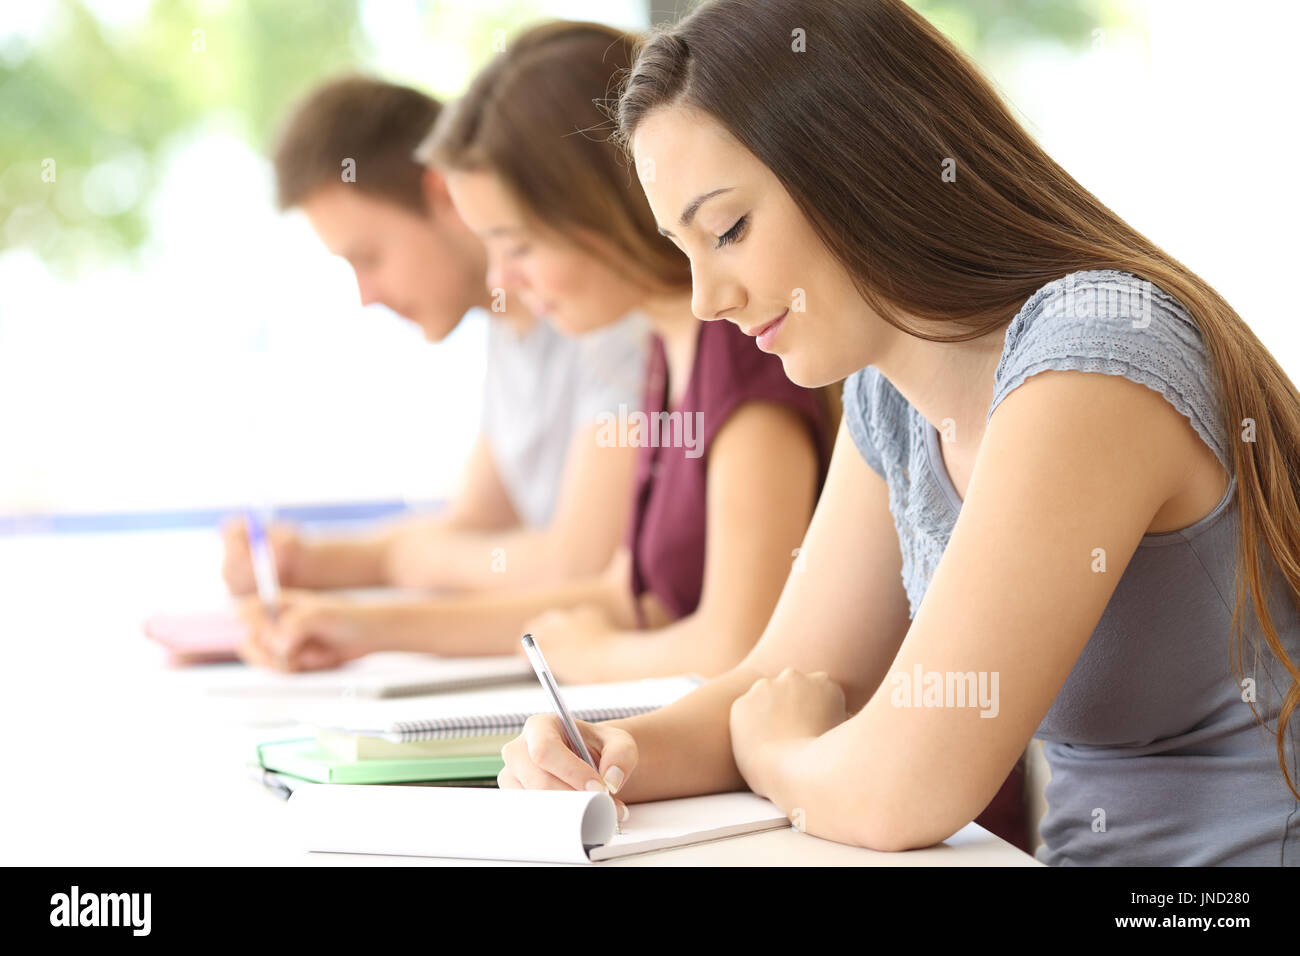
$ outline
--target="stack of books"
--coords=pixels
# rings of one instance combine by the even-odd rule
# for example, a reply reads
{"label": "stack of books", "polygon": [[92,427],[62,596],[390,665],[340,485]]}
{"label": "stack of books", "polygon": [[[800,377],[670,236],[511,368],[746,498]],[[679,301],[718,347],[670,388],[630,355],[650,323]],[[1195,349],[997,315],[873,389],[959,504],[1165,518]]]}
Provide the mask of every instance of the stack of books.
{"label": "stack of books", "polygon": [[[350,700],[333,702],[325,711],[299,725],[300,732],[258,745],[254,768],[263,781],[286,797],[301,783],[356,784],[437,784],[447,786],[492,786],[503,765],[501,748],[522,731],[525,721],[533,714],[553,712],[543,689],[535,684],[385,700]],[[683,696],[701,683],[699,677],[680,677],[564,687],[565,700],[576,719],[591,722],[622,718],[650,712]]]}

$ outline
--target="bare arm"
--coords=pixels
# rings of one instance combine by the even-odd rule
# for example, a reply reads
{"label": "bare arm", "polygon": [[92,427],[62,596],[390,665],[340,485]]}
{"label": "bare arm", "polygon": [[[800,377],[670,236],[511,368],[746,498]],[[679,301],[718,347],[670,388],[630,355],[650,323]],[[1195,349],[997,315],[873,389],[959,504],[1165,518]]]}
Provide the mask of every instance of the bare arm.
{"label": "bare arm", "polygon": [[[270,532],[282,585],[293,588],[326,589],[395,585],[417,587],[406,575],[393,573],[410,549],[436,548],[439,540],[478,529],[500,531],[519,525],[517,517],[497,473],[486,437],[480,434],[467,461],[460,490],[445,509],[433,515],[406,515],[365,534],[302,535],[290,526],[275,525]],[[247,534],[242,522],[232,522],[224,528],[225,548],[224,576],[233,594],[251,593],[255,589],[249,556]]]}
{"label": "bare arm", "polygon": [[[545,586],[596,574],[605,568],[626,531],[636,453],[636,448],[599,446],[595,424],[580,428],[571,439],[559,498],[551,522],[544,528],[529,528],[516,524],[503,530],[490,525],[464,525],[421,535],[417,528],[393,541],[389,565],[391,582],[400,586],[494,591]],[[493,467],[493,482],[500,486]]]}
{"label": "bare arm", "polygon": [[[957,526],[886,680],[859,713],[835,726],[811,730],[798,712],[818,695],[813,683],[790,676],[751,691],[762,708],[783,718],[771,722],[739,700],[732,711],[733,749],[750,785],[785,808],[803,807],[809,833],[887,851],[929,845],[945,838],[975,817],[994,794],[1051,705],[1100,619],[1143,534],[1162,516],[1178,511],[1198,517],[1212,508],[1226,480],[1216,460],[1185,419],[1157,393],[1125,379],[1096,374],[1051,371],[1038,374],[1006,398],[989,421]],[[988,698],[918,707],[898,691],[915,672],[984,676]],[[735,730],[749,721],[761,728],[739,741]],[[1098,570],[1097,548],[1105,552],[1105,569]],[[800,699],[801,708],[785,707],[783,699]]]}
{"label": "bare arm", "polygon": [[[818,463],[815,446],[803,421],[792,410],[767,402],[749,402],[739,408],[719,431],[710,446],[708,464],[706,558],[699,605],[694,612],[666,626],[650,630],[612,630],[574,651],[572,662],[551,660],[558,676],[571,681],[604,681],[692,673],[714,677],[734,667],[754,646],[772,612],[815,505]],[[547,648],[549,636],[543,628],[537,640]],[[565,640],[562,622],[554,639]]]}
{"label": "bare arm", "polygon": [[445,511],[436,516],[436,530],[444,532],[457,532],[473,530],[485,530],[500,531],[518,526],[520,521],[495,464],[490,442],[486,435],[479,433],[465,464],[458,489]]}
{"label": "bare arm", "polygon": [[[486,655],[515,653],[525,623],[554,608],[593,607],[615,620],[625,620],[629,614],[625,580],[608,575],[587,574],[541,587],[501,592],[468,593],[436,599],[389,602],[360,602],[296,593],[280,619],[279,633],[273,636],[270,621],[260,621],[255,607],[247,611],[252,646],[266,645],[268,653],[255,657],[257,663],[271,663],[289,669],[328,667],[376,650],[409,650],[451,655]],[[478,495],[463,500],[451,517],[454,522],[498,516],[504,499],[486,441],[480,441],[468,472],[470,489],[478,489]],[[423,528],[410,518],[401,526],[404,534],[421,535],[421,547],[437,549],[441,543],[468,532]]]}
{"label": "bare arm", "polygon": [[[637,768],[619,797],[630,803],[745,788],[746,784],[733,759],[728,722],[732,703],[760,677],[773,677],[789,666],[811,671],[827,671],[859,704],[869,698],[885,673],[908,627],[908,606],[900,576],[901,560],[884,481],[863,462],[846,429],[841,427],[827,481],[803,543],[802,560],[790,574],[760,641],[739,664],[668,707],[646,715],[609,723],[630,733],[636,742]],[[592,772],[580,761],[568,771],[578,789]],[[555,759],[567,765],[562,752]]]}
{"label": "bare arm", "polygon": [[496,594],[482,593],[423,600],[375,601],[341,599],[310,592],[284,592],[277,621],[267,620],[258,600],[249,601],[244,618],[252,636],[249,643],[264,647],[267,653],[253,658],[255,663],[269,663],[290,670],[330,667],[374,651],[401,650],[456,656],[520,653],[519,640],[527,621],[552,608],[592,606],[614,616],[627,601],[623,590],[611,587],[607,578],[598,576],[545,588]]}

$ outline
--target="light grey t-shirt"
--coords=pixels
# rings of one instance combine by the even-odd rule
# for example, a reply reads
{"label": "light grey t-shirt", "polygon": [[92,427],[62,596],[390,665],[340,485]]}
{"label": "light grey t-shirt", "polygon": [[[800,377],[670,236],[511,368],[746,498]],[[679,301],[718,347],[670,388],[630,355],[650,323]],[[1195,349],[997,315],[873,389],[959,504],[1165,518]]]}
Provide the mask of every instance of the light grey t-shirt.
{"label": "light grey t-shirt", "polygon": [[566,337],[540,318],[525,335],[519,336],[512,325],[498,316],[489,316],[488,349],[481,430],[490,444],[496,467],[522,523],[543,528],[550,520],[558,498],[575,430],[595,422],[603,411],[618,416],[620,403],[632,410],[642,407],[649,325],[640,313],[632,313],[615,323],[579,337]]}
{"label": "light grey t-shirt", "polygon": [[[1235,476],[1213,512],[1183,530],[1144,536],[1086,646],[1038,730],[1051,772],[1038,858],[1053,865],[1300,865],[1300,806],[1285,784],[1271,733],[1259,726],[1233,675],[1229,656],[1238,524]],[[1090,270],[1055,280],[1033,294],[1008,326],[989,413],[1026,378],[1046,370],[1078,370],[1123,376],[1161,393],[1191,424],[1231,474],[1230,442],[1239,436],[1221,423],[1211,369],[1195,322],[1181,305],[1162,290],[1126,273]],[[902,553],[902,578],[914,618],[959,514],[961,502],[943,465],[938,433],[874,367],[850,375],[844,386],[844,420],[864,460],[885,479]],[[1245,676],[1255,678],[1256,708],[1274,729],[1289,677],[1262,643],[1257,665],[1248,651],[1259,628],[1247,613]],[[1269,608],[1291,659],[1300,661],[1300,613],[1275,567]],[[1295,715],[1287,743],[1289,765],[1296,768],[1300,713]]]}

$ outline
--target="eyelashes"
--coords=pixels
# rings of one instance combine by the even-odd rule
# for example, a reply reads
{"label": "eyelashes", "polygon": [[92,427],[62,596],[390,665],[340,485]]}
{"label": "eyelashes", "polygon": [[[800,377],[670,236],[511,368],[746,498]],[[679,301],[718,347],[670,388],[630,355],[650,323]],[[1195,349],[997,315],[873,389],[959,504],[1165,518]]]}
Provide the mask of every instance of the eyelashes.
{"label": "eyelashes", "polygon": [[748,214],[740,217],[733,226],[722,235],[717,238],[716,248],[721,248],[734,243],[740,239],[744,233],[748,219]]}

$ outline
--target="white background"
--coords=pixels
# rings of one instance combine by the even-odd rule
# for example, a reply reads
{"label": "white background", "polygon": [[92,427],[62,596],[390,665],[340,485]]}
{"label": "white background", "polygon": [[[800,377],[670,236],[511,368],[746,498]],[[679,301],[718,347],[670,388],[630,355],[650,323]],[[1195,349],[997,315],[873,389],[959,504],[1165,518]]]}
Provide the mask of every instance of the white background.
{"label": "white background", "polygon": [[[154,229],[143,269],[108,268],[74,282],[59,281],[22,250],[0,255],[0,514],[240,506],[252,501],[310,502],[441,497],[451,490],[478,423],[484,337],[482,323],[469,323],[440,346],[426,345],[418,332],[379,307],[361,311],[349,268],[327,256],[300,216],[273,213],[269,166],[213,118],[175,141],[164,187],[153,202]],[[1257,0],[1226,7],[1204,0],[1129,2],[1129,23],[1069,49],[1053,44],[1020,48],[984,65],[1050,152],[1104,202],[1219,288],[1296,379],[1300,377],[1300,345],[1293,284],[1298,204],[1290,165],[1300,149],[1295,113],[1295,37],[1300,36],[1300,4]],[[388,74],[445,86],[458,61],[428,56],[413,39],[411,3],[367,4],[365,28]],[[554,14],[604,17],[635,26],[640,3],[551,3]],[[142,4],[95,4],[124,17]],[[432,62],[441,64],[439,76],[416,76]]]}

